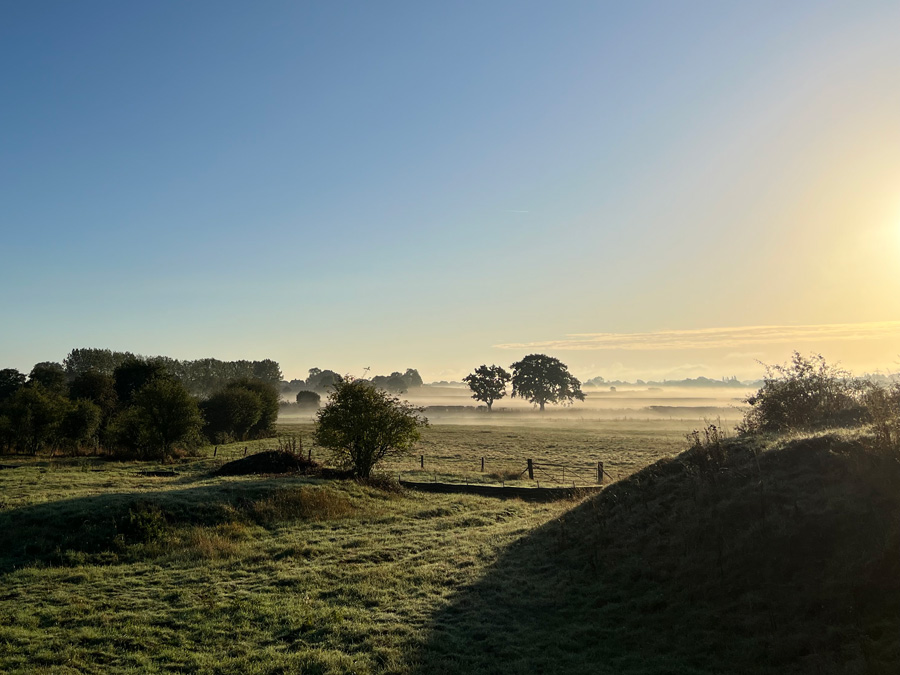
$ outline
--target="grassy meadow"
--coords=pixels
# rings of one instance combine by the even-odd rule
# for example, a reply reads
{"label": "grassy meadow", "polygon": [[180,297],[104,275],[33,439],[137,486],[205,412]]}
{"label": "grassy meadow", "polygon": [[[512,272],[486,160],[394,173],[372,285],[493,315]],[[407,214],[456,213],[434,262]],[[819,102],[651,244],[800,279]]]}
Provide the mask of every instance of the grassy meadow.
{"label": "grassy meadow", "polygon": [[[744,442],[728,438],[716,475],[709,473],[709,459],[687,450],[686,432],[704,425],[700,419],[540,419],[511,423],[498,414],[489,424],[437,423],[425,429],[417,456],[390,461],[384,473],[415,476],[420,453],[439,479],[506,480],[526,459],[591,469],[600,459],[617,480],[595,498],[547,503],[403,491],[387,480],[362,482],[295,476],[215,477],[211,472],[228,459],[277,446],[278,439],[205,448],[196,456],[163,465],[92,458],[3,457],[0,465],[0,673],[393,673],[402,674],[557,673],[888,673],[899,662],[895,571],[900,509],[892,465],[868,451],[864,434]],[[293,419],[279,425],[283,436],[301,437],[315,459],[324,460],[322,449],[310,445],[312,422]]]}
{"label": "grassy meadow", "polygon": [[[484,575],[510,544],[561,515],[572,503],[535,504],[462,495],[428,495],[357,483],[297,477],[213,477],[209,473],[225,460],[277,445],[277,439],[203,448],[199,456],[164,465],[85,458],[3,458],[0,473],[0,671],[16,673],[133,672],[333,673],[410,672],[423,662],[420,651],[434,631],[434,615],[447,609],[455,594]],[[434,425],[425,429],[420,447],[431,470],[440,466],[457,477],[484,456],[489,474],[522,464],[527,456],[589,466],[600,451],[620,475],[685,448],[682,430],[669,424],[611,422],[612,427],[558,422],[527,426]],[[321,448],[309,448],[310,422],[281,424],[282,433],[302,438],[315,459],[323,459]],[[409,471],[419,463],[412,458],[389,462],[387,472]]]}

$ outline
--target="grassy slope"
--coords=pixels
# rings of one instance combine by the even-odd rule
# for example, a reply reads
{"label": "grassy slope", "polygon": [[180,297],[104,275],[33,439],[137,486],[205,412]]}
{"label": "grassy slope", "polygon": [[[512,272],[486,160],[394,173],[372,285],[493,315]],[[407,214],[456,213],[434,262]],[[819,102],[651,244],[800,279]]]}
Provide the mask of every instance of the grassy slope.
{"label": "grassy slope", "polygon": [[433,618],[431,635],[419,673],[494,673],[501,662],[505,672],[568,673],[896,673],[900,667],[900,475],[897,462],[866,451],[866,440],[843,435],[809,438],[752,447],[731,442],[725,464],[712,470],[691,453],[650,466],[510,546],[490,571]]}

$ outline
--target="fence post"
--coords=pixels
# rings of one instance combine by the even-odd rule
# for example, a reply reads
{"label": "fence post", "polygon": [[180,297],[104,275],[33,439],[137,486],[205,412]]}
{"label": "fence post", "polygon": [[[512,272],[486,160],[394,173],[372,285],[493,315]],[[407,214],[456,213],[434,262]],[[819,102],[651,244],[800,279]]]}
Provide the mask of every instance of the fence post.
{"label": "fence post", "polygon": [[308,450],[308,461],[310,462],[312,461],[311,456],[311,447],[309,447]]}
{"label": "fence post", "polygon": [[248,449],[248,446],[245,446],[243,454],[244,457],[246,457]]}
{"label": "fence post", "polygon": [[215,458],[217,454],[218,446],[215,446],[214,450],[214,454],[213,457]]}
{"label": "fence post", "polygon": [[534,479],[533,463],[533,460],[531,459],[527,459],[527,469],[530,481]]}
{"label": "fence post", "polygon": [[484,470],[485,461],[483,456],[481,459],[481,471],[483,474]]}
{"label": "fence post", "polygon": [[420,455],[420,468],[423,469],[424,469],[424,455]]}
{"label": "fence post", "polygon": [[602,461],[598,461],[597,468],[597,480],[598,484],[602,484],[603,480],[604,467],[604,463]]}

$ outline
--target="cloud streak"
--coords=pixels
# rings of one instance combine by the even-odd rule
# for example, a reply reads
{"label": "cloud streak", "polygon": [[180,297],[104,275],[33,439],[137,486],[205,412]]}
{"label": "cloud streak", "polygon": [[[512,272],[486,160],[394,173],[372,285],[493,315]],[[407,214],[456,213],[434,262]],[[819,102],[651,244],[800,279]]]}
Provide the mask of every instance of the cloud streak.
{"label": "cloud streak", "polygon": [[590,350],[662,350],[730,348],[769,344],[852,340],[856,341],[889,338],[900,338],[900,321],[847,324],[830,324],[795,326],[754,326],[685,330],[668,330],[640,333],[593,333],[569,334],[564,339],[532,342],[498,344],[493,346],[502,349],[539,349],[585,351]]}

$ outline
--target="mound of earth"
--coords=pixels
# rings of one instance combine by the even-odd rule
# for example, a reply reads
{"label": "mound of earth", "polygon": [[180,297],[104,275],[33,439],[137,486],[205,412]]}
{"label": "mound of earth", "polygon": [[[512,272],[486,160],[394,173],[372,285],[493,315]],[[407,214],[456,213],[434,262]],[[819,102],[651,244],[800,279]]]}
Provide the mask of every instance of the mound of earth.
{"label": "mound of earth", "polygon": [[489,673],[501,662],[509,672],[650,674],[899,673],[900,664],[900,452],[880,450],[872,437],[841,432],[791,440],[735,439],[660,462],[616,484],[514,543],[483,578],[457,594],[454,601],[432,619],[431,638],[421,654],[421,673]]}
{"label": "mound of earth", "polygon": [[288,452],[273,450],[258,453],[236,460],[227,463],[214,472],[214,475],[221,476],[249,475],[258,474],[286,474],[291,473],[308,474],[316,472],[319,468],[319,463]]}

